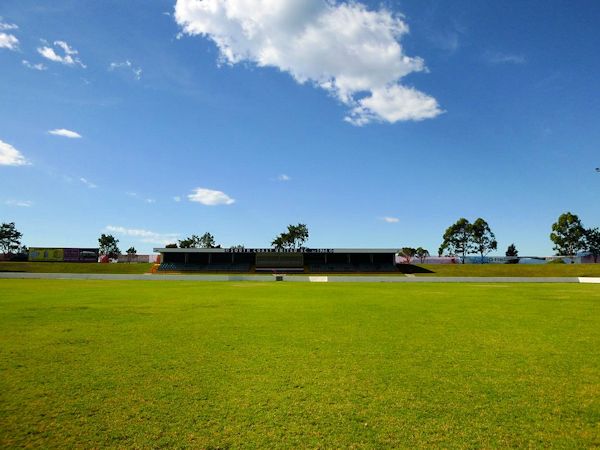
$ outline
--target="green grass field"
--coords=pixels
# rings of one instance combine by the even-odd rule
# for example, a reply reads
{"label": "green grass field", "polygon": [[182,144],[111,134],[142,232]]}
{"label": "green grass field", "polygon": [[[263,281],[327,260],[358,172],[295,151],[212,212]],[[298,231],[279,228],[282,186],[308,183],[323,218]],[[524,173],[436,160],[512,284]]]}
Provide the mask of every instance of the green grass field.
{"label": "green grass field", "polygon": [[[457,276],[476,277],[600,277],[600,264],[542,264],[538,265],[500,264],[491,264],[479,265],[475,264],[459,265],[449,265],[415,265],[414,267],[425,269],[428,273],[415,273],[416,276],[435,276],[452,277]],[[152,264],[109,264],[87,263],[47,263],[25,262],[0,262],[0,272],[60,273],[129,274],[142,274],[150,271]],[[404,276],[401,272],[397,276]]]}
{"label": "green grass field", "polygon": [[148,447],[245,448],[524,447],[590,448],[600,445],[600,286],[557,284],[353,284],[213,283],[142,281],[0,280],[0,447]]}
{"label": "green grass field", "polygon": [[416,273],[415,276],[441,276],[445,277],[450,276],[485,277],[600,277],[600,264],[463,264],[456,264],[420,265],[417,266],[433,272],[431,273]]}
{"label": "green grass field", "polygon": [[87,263],[38,262],[0,262],[0,272],[19,272],[42,273],[84,273],[103,274],[107,273],[112,274],[140,274],[149,272],[153,264],[147,263],[136,263],[129,264],[125,263],[117,264]]}

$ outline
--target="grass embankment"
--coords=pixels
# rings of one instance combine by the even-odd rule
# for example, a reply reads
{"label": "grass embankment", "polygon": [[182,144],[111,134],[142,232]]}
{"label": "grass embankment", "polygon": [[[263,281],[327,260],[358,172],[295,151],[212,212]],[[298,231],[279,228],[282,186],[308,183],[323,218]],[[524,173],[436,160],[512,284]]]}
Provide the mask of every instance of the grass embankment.
{"label": "grass embankment", "polygon": [[86,447],[305,448],[460,447],[464,448],[521,447],[591,448],[600,445],[600,288],[592,285],[448,285],[232,283],[75,281],[61,280],[0,280],[0,447]]}
{"label": "grass embankment", "polygon": [[79,273],[102,274],[140,274],[149,272],[153,264],[149,263],[112,263],[108,264],[98,263],[72,263],[50,262],[0,262],[0,272],[20,272],[43,273]]}
{"label": "grass embankment", "polygon": [[436,276],[451,277],[455,276],[466,277],[600,277],[600,264],[481,264],[466,264],[420,265],[416,266],[431,272],[429,273],[415,273],[416,276]]}

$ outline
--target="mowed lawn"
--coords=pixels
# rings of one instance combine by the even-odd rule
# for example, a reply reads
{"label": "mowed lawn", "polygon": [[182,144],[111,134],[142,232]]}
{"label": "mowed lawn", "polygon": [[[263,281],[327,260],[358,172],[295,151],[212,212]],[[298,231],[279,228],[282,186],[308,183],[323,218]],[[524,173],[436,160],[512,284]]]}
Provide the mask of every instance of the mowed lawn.
{"label": "mowed lawn", "polygon": [[422,265],[418,264],[417,266],[429,272],[425,273],[414,273],[418,276],[431,276],[452,277],[456,276],[475,277],[600,277],[600,264],[436,264]]}
{"label": "mowed lawn", "polygon": [[0,272],[19,272],[42,273],[82,273],[103,274],[107,273],[112,274],[140,274],[149,272],[153,264],[149,263],[109,263],[92,263],[48,262],[0,262]]}
{"label": "mowed lawn", "polygon": [[600,285],[539,284],[377,284],[215,283],[140,281],[0,280],[0,447],[54,447],[339,448],[428,447],[592,447],[600,445]]}

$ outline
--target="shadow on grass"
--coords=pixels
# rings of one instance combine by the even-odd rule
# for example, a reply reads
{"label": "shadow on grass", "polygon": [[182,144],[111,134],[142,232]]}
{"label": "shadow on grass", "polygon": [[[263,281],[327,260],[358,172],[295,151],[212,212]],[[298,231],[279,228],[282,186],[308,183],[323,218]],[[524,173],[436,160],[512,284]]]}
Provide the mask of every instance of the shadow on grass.
{"label": "shadow on grass", "polygon": [[411,264],[398,264],[397,267],[400,272],[406,274],[427,273],[435,273],[434,271],[418,266]]}

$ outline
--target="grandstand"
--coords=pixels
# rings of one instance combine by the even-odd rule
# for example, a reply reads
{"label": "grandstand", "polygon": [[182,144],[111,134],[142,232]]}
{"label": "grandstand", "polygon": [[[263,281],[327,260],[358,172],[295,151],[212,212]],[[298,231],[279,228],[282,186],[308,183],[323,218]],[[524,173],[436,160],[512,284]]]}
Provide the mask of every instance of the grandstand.
{"label": "grandstand", "polygon": [[299,249],[245,248],[155,248],[154,251],[160,253],[162,262],[157,270],[164,272],[232,272],[242,273],[265,272],[292,273],[349,273],[356,272],[377,273],[398,272],[395,262],[396,249],[359,249],[355,248],[337,249],[317,249],[303,248]]}

